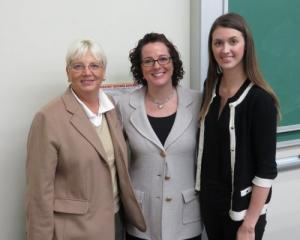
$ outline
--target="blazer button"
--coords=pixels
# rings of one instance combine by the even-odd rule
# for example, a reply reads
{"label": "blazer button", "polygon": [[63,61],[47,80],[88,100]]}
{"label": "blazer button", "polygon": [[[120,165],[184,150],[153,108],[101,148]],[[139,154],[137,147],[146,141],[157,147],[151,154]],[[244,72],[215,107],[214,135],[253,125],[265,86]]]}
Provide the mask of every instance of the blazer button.
{"label": "blazer button", "polygon": [[169,176],[165,176],[165,180],[168,180],[172,177]]}
{"label": "blazer button", "polygon": [[172,198],[168,197],[164,200],[167,202],[173,201],[172,200]]}
{"label": "blazer button", "polygon": [[166,157],[166,152],[162,150],[160,152],[161,157],[165,157],[164,158]]}

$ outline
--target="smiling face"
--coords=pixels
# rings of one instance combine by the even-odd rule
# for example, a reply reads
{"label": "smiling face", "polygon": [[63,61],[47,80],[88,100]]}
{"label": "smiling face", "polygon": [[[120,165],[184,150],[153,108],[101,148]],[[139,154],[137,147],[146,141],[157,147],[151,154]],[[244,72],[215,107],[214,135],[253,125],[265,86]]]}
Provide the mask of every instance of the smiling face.
{"label": "smiling face", "polygon": [[70,65],[71,66],[67,66],[67,72],[68,78],[71,83],[71,86],[73,90],[79,98],[84,98],[92,96],[97,97],[98,93],[105,74],[105,70],[101,62],[97,59],[88,51],[87,53],[80,57],[73,59]]}
{"label": "smiling face", "polygon": [[[148,85],[153,86],[159,87],[167,85],[172,85],[172,77],[174,69],[172,58],[168,63],[164,64],[159,64],[158,61],[155,61],[153,66],[147,66],[141,65],[144,79],[146,80]],[[164,43],[160,42],[152,42],[154,43],[149,43],[147,44],[143,47],[141,52],[142,62],[146,60],[148,61],[150,60],[165,59],[170,57],[170,55],[169,51],[167,47]]]}
{"label": "smiling face", "polygon": [[243,61],[245,45],[245,41],[243,36],[241,32],[232,28],[217,27],[212,35],[212,41],[211,46],[214,57],[216,61],[223,70],[223,71],[236,69],[237,70],[243,70]]}

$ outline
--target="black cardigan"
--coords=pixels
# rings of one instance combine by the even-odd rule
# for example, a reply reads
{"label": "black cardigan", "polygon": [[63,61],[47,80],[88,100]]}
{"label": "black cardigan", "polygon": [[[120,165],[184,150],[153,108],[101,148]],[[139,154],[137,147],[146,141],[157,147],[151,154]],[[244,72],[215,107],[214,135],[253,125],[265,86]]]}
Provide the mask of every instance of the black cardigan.
{"label": "black cardigan", "polygon": [[[263,187],[271,187],[272,181],[277,175],[277,168],[275,159],[276,151],[276,145],[277,111],[272,98],[268,93],[248,80],[244,84],[241,89],[235,97],[229,101],[229,112],[230,110],[228,125],[229,132],[228,155],[230,155],[232,177],[231,178],[232,184],[231,189],[233,189],[231,200],[231,208],[229,212],[231,219],[237,221],[243,220],[251,198],[252,184]],[[196,189],[200,191],[201,182],[205,183],[205,179],[200,179],[202,165],[203,149],[205,138],[205,123],[203,120],[200,127],[199,150],[197,172],[197,178]],[[266,213],[267,207],[271,197],[271,190],[268,197],[261,214]],[[214,151],[213,146],[209,147]],[[216,95],[214,93],[212,101]]]}

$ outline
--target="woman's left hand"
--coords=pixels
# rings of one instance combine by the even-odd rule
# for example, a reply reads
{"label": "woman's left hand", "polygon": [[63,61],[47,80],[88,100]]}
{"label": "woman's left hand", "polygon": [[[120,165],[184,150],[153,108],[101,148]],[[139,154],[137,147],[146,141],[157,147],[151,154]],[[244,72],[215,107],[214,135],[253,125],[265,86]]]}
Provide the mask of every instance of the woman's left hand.
{"label": "woman's left hand", "polygon": [[236,240],[255,240],[255,229],[251,227],[245,226],[247,225],[242,224],[239,228],[237,234]]}

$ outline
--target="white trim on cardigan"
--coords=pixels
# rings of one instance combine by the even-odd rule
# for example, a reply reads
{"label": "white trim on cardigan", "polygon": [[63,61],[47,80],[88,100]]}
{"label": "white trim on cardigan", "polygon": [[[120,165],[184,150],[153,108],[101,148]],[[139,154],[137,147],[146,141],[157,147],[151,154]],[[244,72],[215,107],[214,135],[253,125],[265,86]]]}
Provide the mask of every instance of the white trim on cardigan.
{"label": "white trim on cardigan", "polygon": [[[205,125],[204,127],[205,120],[205,116],[200,122],[200,130],[199,139],[198,150],[197,163],[196,180],[195,189],[196,191],[200,191],[201,179],[201,172],[203,151],[204,141],[204,137]],[[216,86],[215,86],[212,97],[210,103],[211,104],[213,100],[213,99],[216,95],[215,90]]]}
{"label": "white trim on cardigan", "polygon": [[230,141],[230,148],[231,176],[231,183],[232,187],[231,196],[231,202],[230,207],[231,205],[231,210],[229,211],[232,211],[232,207],[234,188],[234,173],[235,169],[236,153],[236,141],[235,122],[235,112],[236,106],[238,106],[245,98],[250,90],[254,85],[254,83],[250,82],[250,83],[241,95],[236,101],[229,103],[230,113],[229,125]]}
{"label": "white trim on cardigan", "polygon": [[262,178],[255,176],[253,180],[252,179],[252,183],[258,186],[262,187],[269,188],[271,187],[274,180],[272,179],[268,179]]}
{"label": "white trim on cardigan", "polygon": [[[230,218],[234,221],[242,221],[246,215],[247,211],[248,210],[238,211],[240,212],[236,211],[233,211],[232,208],[229,212]],[[265,204],[262,209],[260,213],[260,215],[266,214],[268,206],[268,204]]]}

